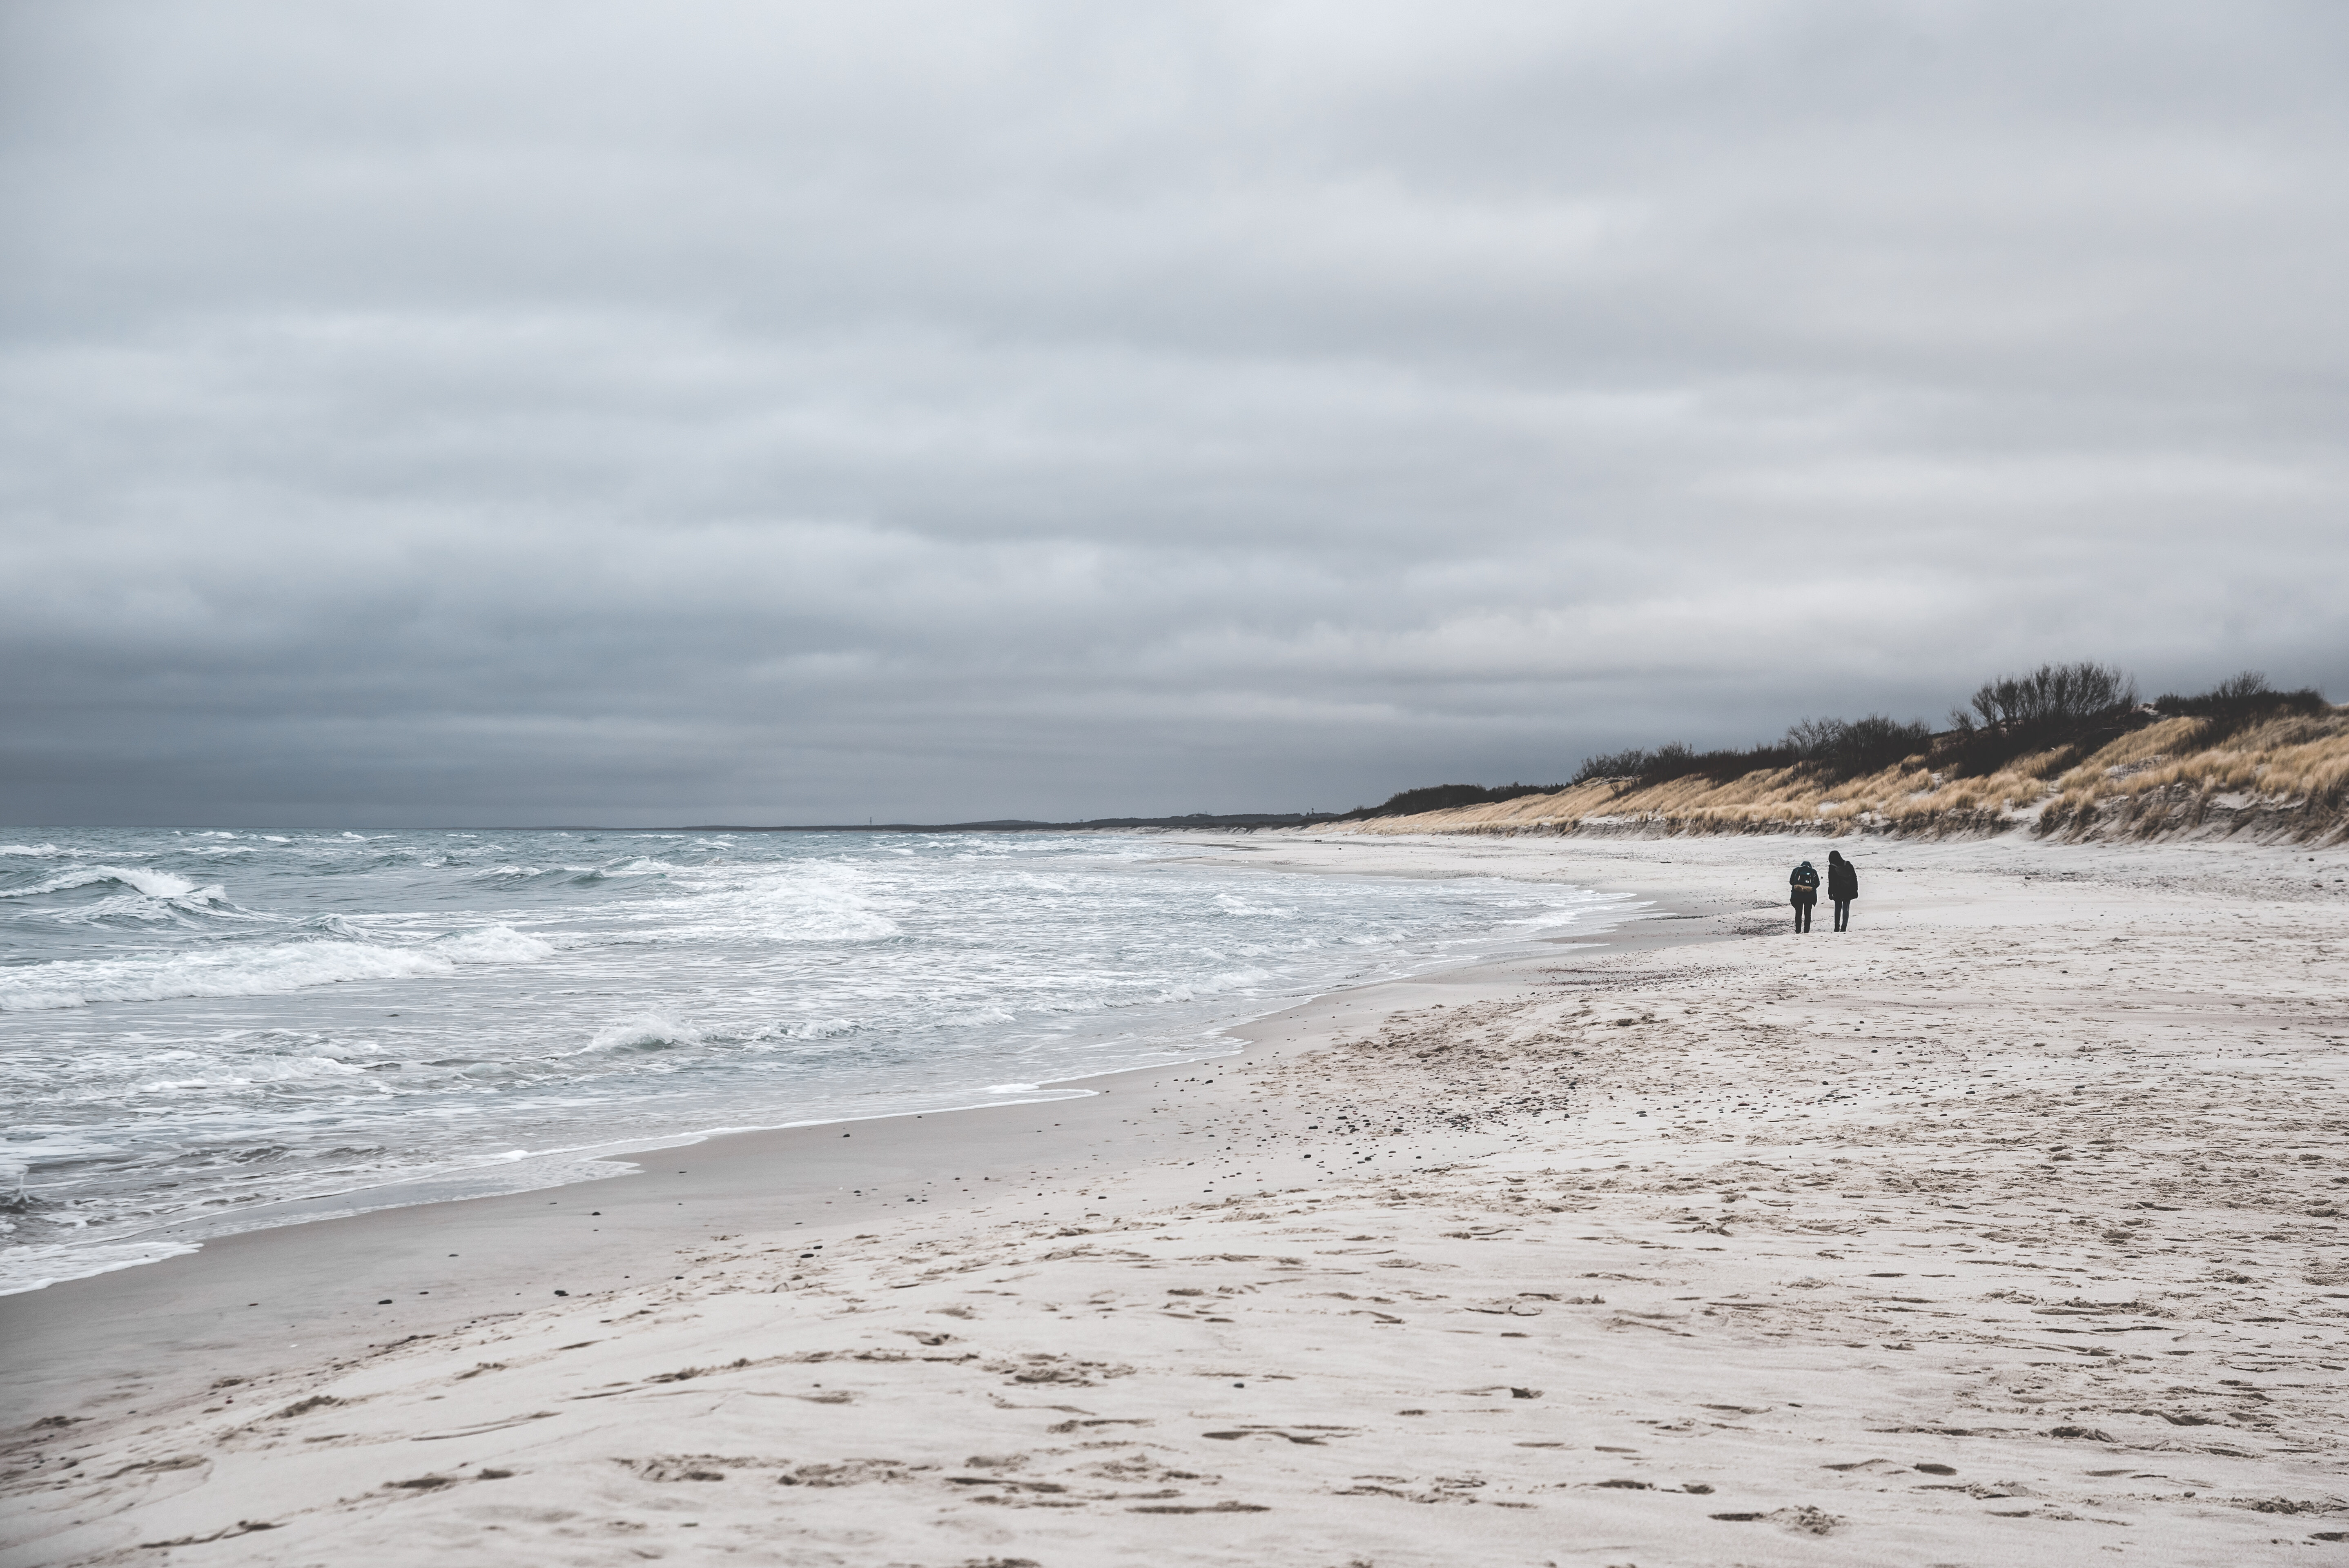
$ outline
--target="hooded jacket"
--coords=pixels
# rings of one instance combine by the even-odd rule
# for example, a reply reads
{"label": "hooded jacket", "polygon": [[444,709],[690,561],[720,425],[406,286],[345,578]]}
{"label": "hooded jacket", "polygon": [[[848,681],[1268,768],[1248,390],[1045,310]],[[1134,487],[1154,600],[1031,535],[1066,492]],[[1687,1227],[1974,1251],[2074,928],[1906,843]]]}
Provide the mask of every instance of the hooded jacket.
{"label": "hooded jacket", "polygon": [[1856,899],[1857,891],[1856,870],[1851,863],[1836,852],[1831,852],[1827,872],[1827,892],[1831,900],[1848,901]]}
{"label": "hooded jacket", "polygon": [[1819,882],[1817,874],[1811,863],[1806,861],[1800,863],[1790,875],[1790,903],[1795,904],[1808,904],[1816,903]]}

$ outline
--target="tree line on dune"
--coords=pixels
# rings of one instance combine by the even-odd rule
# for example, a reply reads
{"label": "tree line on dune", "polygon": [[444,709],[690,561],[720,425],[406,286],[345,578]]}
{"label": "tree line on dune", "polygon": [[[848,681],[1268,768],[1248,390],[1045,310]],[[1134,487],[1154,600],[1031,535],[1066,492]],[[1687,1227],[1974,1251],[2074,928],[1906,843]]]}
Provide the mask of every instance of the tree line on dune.
{"label": "tree line on dune", "polygon": [[2277,691],[2261,672],[2244,671],[2196,696],[2168,693],[2144,703],[2133,677],[2106,664],[2085,662],[2042,665],[2035,671],[1987,681],[1936,730],[1921,720],[1902,723],[1882,715],[1801,720],[1775,743],[1701,751],[1678,742],[1588,758],[1566,783],[1541,785],[1445,784],[1403,790],[1378,806],[1359,808],[1341,820],[1404,815],[1553,793],[1593,782],[1614,784],[1619,793],[1696,776],[1720,784],[1758,770],[1801,769],[1826,783],[1862,777],[1912,760],[1951,779],[1990,775],[2022,758],[2067,746],[2093,751],[2132,730],[2171,717],[2192,717],[2213,721],[2198,741],[2205,748],[2278,714],[2326,712],[2331,707],[2316,688]]}

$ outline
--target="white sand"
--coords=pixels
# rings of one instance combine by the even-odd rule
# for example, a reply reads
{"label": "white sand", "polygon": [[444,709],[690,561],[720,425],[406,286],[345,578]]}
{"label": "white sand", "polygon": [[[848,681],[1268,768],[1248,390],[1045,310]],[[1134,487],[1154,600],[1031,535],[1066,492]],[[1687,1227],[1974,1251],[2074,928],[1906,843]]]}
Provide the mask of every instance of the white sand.
{"label": "white sand", "polygon": [[[1199,852],[1384,874],[1537,874],[1671,896],[1679,933],[1733,939],[1565,953],[1556,965],[1350,995],[1276,1023],[1244,1057],[1130,1079],[1088,1101],[933,1121],[893,1145],[898,1173],[829,1210],[781,1173],[777,1143],[691,1150],[726,1171],[725,1230],[643,1174],[553,1195],[596,1204],[594,1231],[554,1232],[547,1194],[320,1223],[0,1304],[12,1406],[4,1563],[731,1561],[793,1564],[1371,1564],[2324,1563],[2349,1561],[2349,1258],[2342,1249],[2349,1182],[2349,856],[2283,849],[1863,843],[1857,928],[1794,939],[1774,903],[1795,841],[1325,842],[1258,839]],[[373,1307],[362,1259],[489,1258],[445,1287],[454,1303]],[[595,1259],[595,1289],[558,1300],[523,1281]],[[284,1328],[235,1314],[245,1289],[285,1294]]]}

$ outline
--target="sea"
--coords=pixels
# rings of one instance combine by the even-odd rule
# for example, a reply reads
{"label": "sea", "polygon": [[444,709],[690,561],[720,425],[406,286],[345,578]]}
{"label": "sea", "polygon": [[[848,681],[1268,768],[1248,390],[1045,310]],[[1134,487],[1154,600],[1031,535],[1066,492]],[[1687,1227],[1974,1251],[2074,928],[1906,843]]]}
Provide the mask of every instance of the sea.
{"label": "sea", "polygon": [[1086,1075],[1205,1058],[1237,1048],[1225,1028],[1319,994],[1597,933],[1637,910],[1583,887],[1492,877],[1431,879],[1287,872],[1162,834],[631,831],[358,831],[114,829],[0,830],[0,1294],[142,1263],[227,1232],[411,1202],[546,1186],[626,1171],[626,1154],[721,1132],[1056,1097]]}

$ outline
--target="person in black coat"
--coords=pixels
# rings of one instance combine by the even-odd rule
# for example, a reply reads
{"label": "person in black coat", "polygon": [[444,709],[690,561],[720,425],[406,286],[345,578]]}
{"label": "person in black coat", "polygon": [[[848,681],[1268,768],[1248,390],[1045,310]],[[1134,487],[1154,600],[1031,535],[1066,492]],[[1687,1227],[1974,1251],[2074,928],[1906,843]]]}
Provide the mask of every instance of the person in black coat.
{"label": "person in black coat", "polygon": [[1847,930],[1851,903],[1856,899],[1857,892],[1856,869],[1837,851],[1830,851],[1827,873],[1827,893],[1833,906],[1834,930],[1840,933]]}
{"label": "person in black coat", "polygon": [[1817,900],[1819,878],[1811,862],[1805,861],[1798,865],[1790,875],[1790,902],[1794,911],[1796,934],[1807,933],[1810,929],[1812,911]]}

